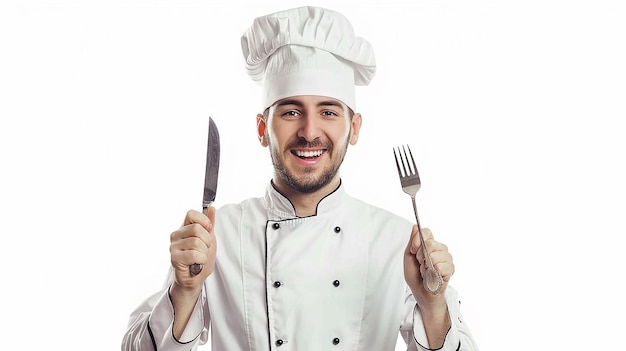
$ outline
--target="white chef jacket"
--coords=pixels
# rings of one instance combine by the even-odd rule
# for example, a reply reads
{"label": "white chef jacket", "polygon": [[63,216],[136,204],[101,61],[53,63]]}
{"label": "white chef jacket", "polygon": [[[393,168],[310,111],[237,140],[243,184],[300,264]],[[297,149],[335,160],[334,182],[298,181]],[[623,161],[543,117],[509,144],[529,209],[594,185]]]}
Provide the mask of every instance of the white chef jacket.
{"label": "white chef jacket", "polygon": [[[404,280],[403,253],[410,237],[412,223],[387,211],[365,203],[348,195],[342,185],[319,202],[315,216],[297,217],[292,203],[269,183],[264,197],[248,199],[242,203],[224,206],[216,212],[215,234],[218,248],[214,272],[206,279],[200,298],[180,340],[175,339],[172,331],[174,312],[169,293],[171,274],[164,289],[147,300],[132,313],[122,346],[122,350],[196,350],[199,344],[206,344],[211,329],[211,350],[219,351],[361,350],[394,350],[400,330],[409,350],[429,350],[419,310]],[[442,350],[477,350],[469,330],[463,322],[456,292],[448,285],[446,296],[452,326],[448,332]]]}

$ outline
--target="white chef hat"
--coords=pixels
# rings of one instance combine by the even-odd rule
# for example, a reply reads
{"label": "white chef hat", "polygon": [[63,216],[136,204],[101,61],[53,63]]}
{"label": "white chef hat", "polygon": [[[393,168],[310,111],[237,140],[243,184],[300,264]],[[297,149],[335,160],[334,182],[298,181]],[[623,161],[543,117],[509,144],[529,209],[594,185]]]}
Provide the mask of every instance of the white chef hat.
{"label": "white chef hat", "polygon": [[301,95],[315,95],[332,97],[342,101],[355,112],[356,109],[355,85],[368,85],[376,71],[374,51],[371,44],[364,39],[356,36],[348,19],[338,12],[318,7],[303,7],[283,11],[256,18],[251,26],[242,36],[241,43],[247,71],[252,79],[263,86],[263,110],[282,98]]}

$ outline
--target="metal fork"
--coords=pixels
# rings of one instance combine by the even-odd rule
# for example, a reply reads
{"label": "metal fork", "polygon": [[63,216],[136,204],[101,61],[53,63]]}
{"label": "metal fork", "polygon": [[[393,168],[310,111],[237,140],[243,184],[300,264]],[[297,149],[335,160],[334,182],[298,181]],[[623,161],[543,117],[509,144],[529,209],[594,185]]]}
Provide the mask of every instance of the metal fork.
{"label": "metal fork", "polygon": [[415,216],[418,229],[418,233],[424,255],[425,269],[425,273],[423,276],[423,284],[425,289],[433,295],[439,293],[443,283],[442,275],[434,268],[424,241],[416,205],[415,197],[421,186],[421,183],[415,162],[409,146],[397,147],[398,153],[394,147],[394,155],[402,188],[405,193],[411,196]]}

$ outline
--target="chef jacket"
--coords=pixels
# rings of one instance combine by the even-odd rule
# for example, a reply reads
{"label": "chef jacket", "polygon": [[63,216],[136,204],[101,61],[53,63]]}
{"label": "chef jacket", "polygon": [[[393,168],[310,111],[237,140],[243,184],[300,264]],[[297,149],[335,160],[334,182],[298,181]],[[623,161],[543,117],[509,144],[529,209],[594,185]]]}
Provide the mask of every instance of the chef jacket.
{"label": "chef jacket", "polygon": [[[223,206],[216,213],[215,232],[218,249],[214,271],[207,279],[193,313],[179,341],[173,335],[174,310],[169,295],[172,271],[163,290],[147,300],[132,313],[122,346],[122,350],[193,350],[210,339],[213,351],[266,350],[282,351],[301,350],[394,350],[400,331],[410,350],[429,350],[419,309],[404,279],[403,255],[411,233],[412,223],[387,211],[365,203],[348,195],[342,185],[319,202],[315,215],[298,218],[291,202],[269,183],[264,197],[249,199],[241,203]],[[462,318],[456,292],[449,285],[445,294],[452,326],[447,333],[442,350],[478,350]]]}

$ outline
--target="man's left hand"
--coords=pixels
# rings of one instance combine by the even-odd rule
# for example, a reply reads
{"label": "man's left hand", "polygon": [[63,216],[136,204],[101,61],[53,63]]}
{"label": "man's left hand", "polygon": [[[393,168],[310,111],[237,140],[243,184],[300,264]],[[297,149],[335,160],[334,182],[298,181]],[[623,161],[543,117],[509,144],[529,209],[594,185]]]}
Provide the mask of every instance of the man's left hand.
{"label": "man's left hand", "polygon": [[428,228],[423,228],[422,231],[424,242],[435,270],[439,272],[443,279],[443,284],[439,292],[435,296],[426,290],[423,285],[423,276],[426,269],[424,258],[424,251],[421,246],[417,225],[415,225],[412,230],[411,237],[405,251],[404,258],[404,269],[405,279],[411,290],[415,298],[422,317],[431,348],[442,345],[447,331],[450,326],[449,318],[445,296],[445,292],[449,281],[455,269],[451,254],[449,252],[447,246],[434,240],[432,232]]}

